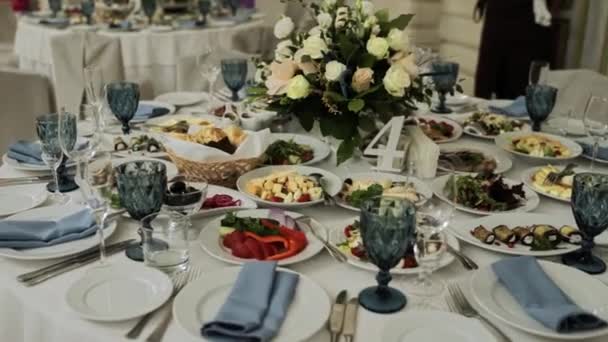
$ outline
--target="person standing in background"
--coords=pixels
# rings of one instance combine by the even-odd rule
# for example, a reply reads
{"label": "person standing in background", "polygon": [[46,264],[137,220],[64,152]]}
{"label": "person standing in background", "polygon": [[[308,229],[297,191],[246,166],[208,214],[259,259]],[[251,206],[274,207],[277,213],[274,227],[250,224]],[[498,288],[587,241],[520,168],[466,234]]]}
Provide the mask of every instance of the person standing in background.
{"label": "person standing in background", "polygon": [[474,19],[478,21],[485,17],[482,31],[479,58],[477,66],[475,85],[475,96],[488,99],[494,97],[502,99],[512,99],[524,94],[528,83],[529,65],[534,60],[544,60],[550,62],[554,60],[554,52],[553,48],[555,33],[551,26],[552,15],[547,5],[557,9],[557,0],[478,0],[474,14]]}

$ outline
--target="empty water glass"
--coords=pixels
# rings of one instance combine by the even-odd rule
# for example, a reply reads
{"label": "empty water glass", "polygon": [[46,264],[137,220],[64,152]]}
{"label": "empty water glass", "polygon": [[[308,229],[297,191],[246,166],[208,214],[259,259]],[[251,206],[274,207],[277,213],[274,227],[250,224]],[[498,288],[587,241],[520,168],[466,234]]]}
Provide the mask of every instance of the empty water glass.
{"label": "empty water glass", "polygon": [[142,230],[142,242],[144,261],[146,265],[170,273],[187,270],[189,262],[189,255],[187,233],[187,226],[183,225],[172,225],[170,217],[164,213],[148,215],[141,220]]}

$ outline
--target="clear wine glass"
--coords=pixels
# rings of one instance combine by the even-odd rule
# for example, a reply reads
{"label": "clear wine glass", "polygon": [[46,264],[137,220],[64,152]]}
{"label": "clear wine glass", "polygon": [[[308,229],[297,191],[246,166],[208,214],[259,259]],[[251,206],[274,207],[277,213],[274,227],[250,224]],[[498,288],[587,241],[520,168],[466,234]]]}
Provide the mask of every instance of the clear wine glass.
{"label": "clear wine glass", "polygon": [[100,253],[100,265],[105,265],[106,256],[105,253],[105,243],[104,232],[106,219],[110,211],[110,206],[112,194],[113,183],[113,167],[111,157],[111,153],[107,151],[95,151],[86,170],[86,182],[90,187],[90,196],[86,197],[87,205],[94,211],[98,229],[97,230],[100,243],[99,247]]}
{"label": "clear wine glass", "polygon": [[586,132],[593,139],[592,160],[590,166],[590,170],[593,170],[596,158],[597,158],[600,143],[608,139],[608,98],[601,97],[592,95],[587,102],[583,120]]}
{"label": "clear wine glass", "polygon": [[[36,118],[36,131],[41,144],[42,154],[42,158],[45,163],[51,170],[54,181],[47,185],[47,189],[52,192],[51,199],[57,203],[67,203],[70,198],[61,192],[61,188],[59,172],[60,167],[64,161],[64,155],[59,140],[59,114],[45,114]],[[76,138],[74,136],[74,144]]]}
{"label": "clear wine glass", "polygon": [[207,81],[208,85],[208,94],[211,95],[213,94],[213,87],[218,78],[221,71],[221,59],[219,55],[211,50],[207,50],[197,57],[197,68],[202,77]]}
{"label": "clear wine glass", "polygon": [[548,61],[538,60],[533,60],[530,65],[529,72],[529,85],[545,84],[548,70],[549,71],[550,66]]}

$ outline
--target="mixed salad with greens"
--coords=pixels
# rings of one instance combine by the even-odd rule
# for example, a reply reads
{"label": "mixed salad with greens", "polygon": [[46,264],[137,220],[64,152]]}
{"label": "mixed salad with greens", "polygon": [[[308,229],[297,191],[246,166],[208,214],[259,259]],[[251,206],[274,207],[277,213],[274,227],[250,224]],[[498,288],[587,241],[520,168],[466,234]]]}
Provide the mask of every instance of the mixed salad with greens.
{"label": "mixed salad with greens", "polygon": [[505,211],[514,209],[524,205],[526,198],[522,183],[512,186],[505,184],[502,176],[489,172],[485,172],[474,175],[451,176],[444,187],[444,192],[450,200],[470,208],[485,211]]}

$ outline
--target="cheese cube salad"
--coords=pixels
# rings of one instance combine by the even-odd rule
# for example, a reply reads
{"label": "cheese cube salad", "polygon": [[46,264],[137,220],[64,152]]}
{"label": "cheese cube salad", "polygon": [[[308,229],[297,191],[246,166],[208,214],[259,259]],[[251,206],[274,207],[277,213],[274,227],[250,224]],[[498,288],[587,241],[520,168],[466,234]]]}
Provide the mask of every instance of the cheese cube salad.
{"label": "cheese cube salad", "polygon": [[302,175],[294,171],[274,172],[267,176],[253,179],[248,182],[246,188],[247,192],[267,201],[282,203],[298,203],[314,201],[322,199],[323,191],[321,187],[314,178]]}

